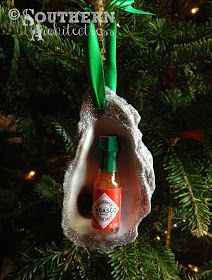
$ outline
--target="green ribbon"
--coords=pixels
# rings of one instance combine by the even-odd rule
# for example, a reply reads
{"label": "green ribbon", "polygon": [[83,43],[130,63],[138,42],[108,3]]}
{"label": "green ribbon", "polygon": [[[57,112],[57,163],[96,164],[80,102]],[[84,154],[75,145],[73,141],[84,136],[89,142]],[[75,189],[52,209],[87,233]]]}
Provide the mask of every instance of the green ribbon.
{"label": "green ribbon", "polygon": [[91,89],[95,96],[97,104],[99,110],[103,110],[104,109],[106,105],[105,90],[105,85],[104,72],[100,49],[98,40],[94,23],[90,22],[87,27],[88,35],[86,36],[85,45],[85,54],[87,62],[87,69],[89,82]]}
{"label": "green ribbon", "polygon": [[134,2],[134,0],[113,0],[109,6],[110,7],[114,7],[119,8],[130,13],[137,14],[154,15],[154,14],[140,10],[136,9],[135,8],[131,6]]}
{"label": "green ribbon", "polygon": [[[116,53],[116,41],[117,33],[116,20],[109,26],[108,33],[105,38],[106,48],[105,76],[104,75],[104,71],[99,44],[95,27],[94,23],[90,22],[88,25],[88,34],[85,41],[85,54],[87,61],[87,67],[89,82],[91,89],[95,96],[96,102],[99,110],[104,110],[106,105],[105,85],[116,93],[117,81]],[[139,14],[154,15],[151,13],[136,9],[131,6],[134,2],[134,0],[113,0],[107,9],[113,11],[114,7],[119,8],[125,11],[135,14]]]}

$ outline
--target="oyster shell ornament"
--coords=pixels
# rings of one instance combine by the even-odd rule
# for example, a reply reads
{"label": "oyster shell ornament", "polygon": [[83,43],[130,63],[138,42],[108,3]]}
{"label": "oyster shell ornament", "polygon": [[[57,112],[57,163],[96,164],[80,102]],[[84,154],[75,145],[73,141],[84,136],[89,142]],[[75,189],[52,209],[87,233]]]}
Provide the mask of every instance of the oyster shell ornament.
{"label": "oyster shell ornament", "polygon": [[[155,186],[155,181],[152,155],[142,141],[142,134],[138,127],[140,120],[140,116],[136,110],[122,98],[118,96],[112,91],[106,88],[106,109],[102,112],[97,111],[91,97],[85,96],[82,104],[78,126],[80,139],[76,153],[75,158],[71,161],[65,174],[64,185],[64,193],[62,225],[65,236],[67,237],[77,245],[96,249],[109,250],[117,246],[123,245],[134,241],[138,233],[137,230],[139,224],[142,220],[151,211],[151,199]],[[98,171],[97,138],[102,135],[116,135],[120,138],[120,143],[118,159],[118,168],[122,191],[120,227],[118,232],[110,235],[104,235],[96,234],[93,229],[91,220],[92,198],[92,190]]]}

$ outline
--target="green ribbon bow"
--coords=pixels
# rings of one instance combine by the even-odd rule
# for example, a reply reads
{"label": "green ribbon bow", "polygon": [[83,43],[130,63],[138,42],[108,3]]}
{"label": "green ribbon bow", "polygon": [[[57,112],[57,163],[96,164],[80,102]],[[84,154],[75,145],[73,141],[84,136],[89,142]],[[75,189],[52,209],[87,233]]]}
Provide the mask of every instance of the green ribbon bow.
{"label": "green ribbon bow", "polygon": [[135,8],[131,6],[134,2],[134,0],[113,0],[110,5],[109,7],[112,6],[116,8],[117,8],[121,9],[130,13],[137,14],[154,15],[154,14],[140,10],[136,9]]}
{"label": "green ribbon bow", "polygon": [[[105,85],[116,93],[117,81],[116,53],[116,42],[117,32],[116,19],[110,26],[108,30],[108,34],[105,38],[106,48],[105,75],[104,78],[104,71],[99,44],[95,27],[94,23],[90,22],[88,25],[88,34],[85,41],[85,54],[87,62],[87,68],[89,81],[92,92],[94,93],[97,104],[99,110],[105,110],[106,102]],[[154,15],[151,13],[147,12],[133,8],[131,5],[135,0],[113,0],[109,6],[107,10],[114,10],[114,8],[118,8],[131,13],[135,14],[139,14]]]}

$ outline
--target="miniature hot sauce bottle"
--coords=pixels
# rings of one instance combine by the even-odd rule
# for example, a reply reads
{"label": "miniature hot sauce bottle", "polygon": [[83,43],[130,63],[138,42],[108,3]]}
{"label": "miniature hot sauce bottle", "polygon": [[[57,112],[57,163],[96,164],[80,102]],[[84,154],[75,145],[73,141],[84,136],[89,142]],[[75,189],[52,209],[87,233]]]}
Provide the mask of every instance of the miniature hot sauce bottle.
{"label": "miniature hot sauce bottle", "polygon": [[118,232],[120,225],[121,203],[121,193],[122,189],[120,185],[118,172],[117,167],[117,163],[118,145],[116,136],[99,136],[99,168],[96,180],[94,184],[93,191],[92,219],[92,225],[95,233],[105,235],[112,234]]}

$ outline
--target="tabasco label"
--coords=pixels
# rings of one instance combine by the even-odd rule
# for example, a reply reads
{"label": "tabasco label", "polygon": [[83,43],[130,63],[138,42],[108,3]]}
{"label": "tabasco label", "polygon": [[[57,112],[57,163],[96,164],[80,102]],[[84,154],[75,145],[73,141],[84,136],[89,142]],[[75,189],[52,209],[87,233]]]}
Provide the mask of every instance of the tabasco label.
{"label": "tabasco label", "polygon": [[93,226],[98,229],[112,230],[118,228],[119,228],[120,220],[121,197],[121,188],[118,188],[114,189],[95,189],[94,192],[94,201],[92,209],[93,213]]}

